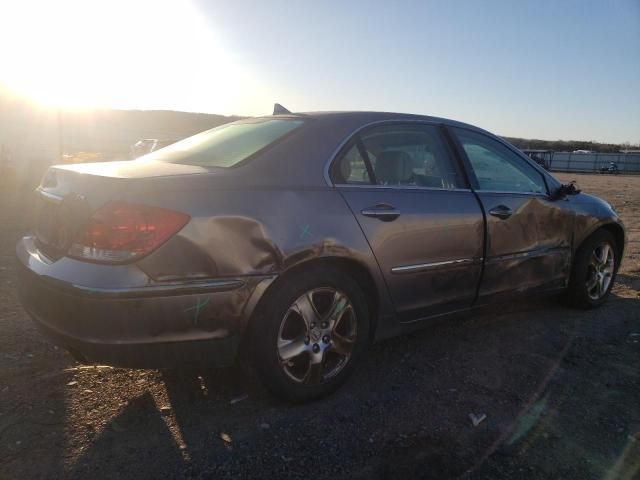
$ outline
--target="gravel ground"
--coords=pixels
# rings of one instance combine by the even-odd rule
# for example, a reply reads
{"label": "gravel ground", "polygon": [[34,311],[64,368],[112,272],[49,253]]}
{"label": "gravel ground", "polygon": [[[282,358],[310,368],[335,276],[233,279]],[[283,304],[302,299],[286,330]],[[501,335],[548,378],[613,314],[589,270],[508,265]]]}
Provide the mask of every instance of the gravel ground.
{"label": "gravel ground", "polygon": [[[601,196],[614,205],[627,225],[629,236],[626,257],[611,299],[602,308],[586,312],[569,309],[553,298],[478,312],[460,319],[439,322],[422,331],[375,345],[353,378],[335,395],[311,404],[292,406],[278,402],[236,370],[164,372],[79,366],[68,354],[49,344],[34,328],[17,301],[12,248],[25,228],[26,218],[14,197],[5,192],[0,212],[0,478],[319,478],[525,478],[640,479],[640,177],[559,174],[561,180],[577,179],[583,189]],[[468,415],[485,418],[475,427]]]}

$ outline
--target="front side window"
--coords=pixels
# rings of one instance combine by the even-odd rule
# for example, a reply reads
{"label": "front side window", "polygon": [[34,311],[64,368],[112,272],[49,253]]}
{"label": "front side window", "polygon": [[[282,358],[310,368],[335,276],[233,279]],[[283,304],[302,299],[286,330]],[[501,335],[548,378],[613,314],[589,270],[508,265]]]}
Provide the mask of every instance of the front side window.
{"label": "front side window", "polygon": [[258,118],[239,121],[223,125],[190,137],[154,152],[141,158],[141,160],[154,160],[172,163],[178,163],[208,167],[231,167],[246,159],[302,125],[305,120],[292,118],[275,119],[271,118]]}
{"label": "front side window", "polygon": [[428,125],[393,125],[375,127],[358,136],[334,164],[332,170],[333,183],[360,183],[390,186],[426,187],[445,189],[459,188],[463,186],[460,174],[437,127]]}
{"label": "front side window", "polygon": [[546,194],[547,192],[543,177],[539,172],[507,147],[499,142],[483,134],[459,128],[453,128],[455,133],[467,156],[477,179],[479,190],[490,191],[534,193]]}

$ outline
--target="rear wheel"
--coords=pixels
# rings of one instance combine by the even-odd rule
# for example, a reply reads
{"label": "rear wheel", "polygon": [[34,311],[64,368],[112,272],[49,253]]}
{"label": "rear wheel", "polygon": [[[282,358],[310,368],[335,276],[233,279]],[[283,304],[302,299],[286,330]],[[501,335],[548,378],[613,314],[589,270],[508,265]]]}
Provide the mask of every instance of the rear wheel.
{"label": "rear wheel", "polygon": [[569,300],[572,305],[583,308],[591,308],[601,305],[607,298],[612,288],[619,263],[615,240],[612,234],[605,230],[599,230],[586,240],[576,253],[568,294]]}
{"label": "rear wheel", "polygon": [[278,397],[291,401],[304,401],[320,397],[334,391],[350,375],[368,343],[369,333],[369,314],[364,295],[354,280],[340,270],[327,267],[315,267],[303,273],[294,274],[279,284],[266,300],[260,316],[255,319],[252,335],[252,341],[255,365],[265,386]]}

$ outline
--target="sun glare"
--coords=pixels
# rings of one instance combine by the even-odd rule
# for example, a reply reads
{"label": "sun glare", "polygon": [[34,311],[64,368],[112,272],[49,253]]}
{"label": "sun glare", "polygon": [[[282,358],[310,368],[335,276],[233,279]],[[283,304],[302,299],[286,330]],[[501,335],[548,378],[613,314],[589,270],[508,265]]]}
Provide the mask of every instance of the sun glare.
{"label": "sun glare", "polygon": [[55,106],[70,107],[158,108],[229,113],[243,109],[259,95],[260,89],[249,72],[239,64],[223,46],[202,14],[189,2],[94,0],[62,0],[56,1],[0,0],[3,25],[0,31],[0,42],[3,52],[0,68],[0,82],[11,91],[37,102]]}

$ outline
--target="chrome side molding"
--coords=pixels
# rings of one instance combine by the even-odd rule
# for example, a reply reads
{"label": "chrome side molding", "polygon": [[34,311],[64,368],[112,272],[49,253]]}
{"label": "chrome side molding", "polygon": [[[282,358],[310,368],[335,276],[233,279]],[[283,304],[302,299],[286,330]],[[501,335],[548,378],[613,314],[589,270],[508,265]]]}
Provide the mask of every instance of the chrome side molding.
{"label": "chrome side molding", "polygon": [[394,274],[416,273],[419,272],[432,270],[444,267],[450,267],[473,264],[481,263],[484,258],[468,258],[464,259],[460,259],[445,261],[412,265],[401,266],[393,267],[390,271]]}

